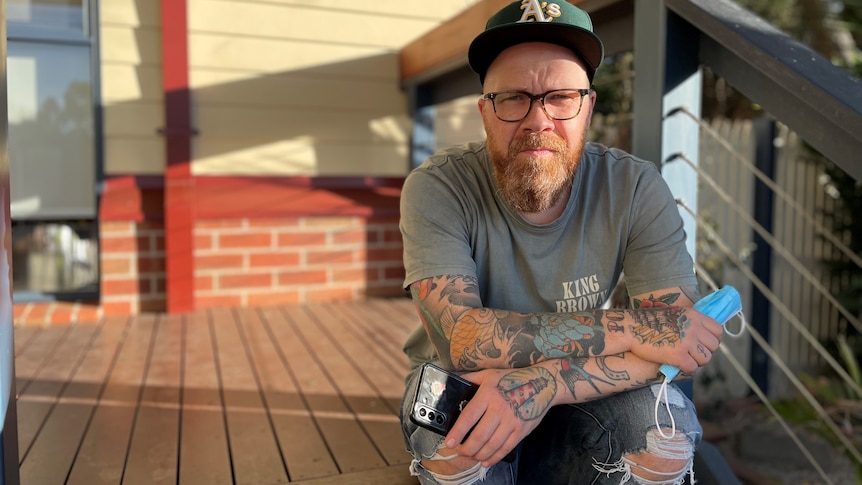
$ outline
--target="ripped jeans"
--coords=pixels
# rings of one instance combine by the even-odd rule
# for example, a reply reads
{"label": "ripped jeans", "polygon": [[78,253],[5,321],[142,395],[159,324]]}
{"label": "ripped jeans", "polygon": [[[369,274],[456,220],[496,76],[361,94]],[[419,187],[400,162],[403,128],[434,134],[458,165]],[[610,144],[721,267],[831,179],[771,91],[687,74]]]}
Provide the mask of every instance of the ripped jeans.
{"label": "ripped jeans", "polygon": [[[692,403],[673,383],[667,387],[668,399],[675,423],[676,437],[687,437],[670,440],[661,437],[656,429],[655,403],[660,384],[621,393],[586,403],[556,406],[551,408],[537,428],[519,445],[516,459],[510,463],[502,461],[487,469],[477,468],[457,477],[436,477],[418,462],[433,458],[442,444],[443,436],[414,425],[408,415],[419,372],[414,372],[409,379],[401,411],[402,428],[407,448],[414,458],[411,469],[422,485],[442,484],[537,485],[631,484],[640,485],[672,483],[681,484],[692,471],[694,448],[701,442],[702,432]],[[638,466],[628,455],[644,451],[657,457],[687,461],[672,473],[657,473],[665,478],[657,480],[654,471],[651,480],[641,478],[651,469]],[[668,436],[672,425],[663,400],[658,409],[658,420]]]}

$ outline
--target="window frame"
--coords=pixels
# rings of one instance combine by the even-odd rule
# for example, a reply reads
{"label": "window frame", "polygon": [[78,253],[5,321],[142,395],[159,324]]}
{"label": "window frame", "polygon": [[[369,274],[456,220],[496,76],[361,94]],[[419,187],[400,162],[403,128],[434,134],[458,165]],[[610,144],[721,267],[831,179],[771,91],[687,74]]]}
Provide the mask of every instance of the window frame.
{"label": "window frame", "polygon": [[64,301],[90,301],[100,299],[102,274],[101,266],[100,224],[98,218],[98,209],[101,197],[101,188],[104,184],[104,149],[103,104],[101,94],[101,59],[99,53],[100,44],[98,24],[99,17],[98,8],[99,0],[82,0],[82,29],[78,35],[70,31],[54,29],[47,27],[29,26],[19,23],[7,21],[7,44],[21,42],[89,47],[89,68],[90,74],[93,129],[93,152],[95,210],[92,218],[78,219],[59,219],[37,218],[20,220],[20,224],[88,223],[94,236],[96,247],[95,256],[96,274],[95,281],[88,288],[51,291],[29,290],[13,291],[13,303]]}

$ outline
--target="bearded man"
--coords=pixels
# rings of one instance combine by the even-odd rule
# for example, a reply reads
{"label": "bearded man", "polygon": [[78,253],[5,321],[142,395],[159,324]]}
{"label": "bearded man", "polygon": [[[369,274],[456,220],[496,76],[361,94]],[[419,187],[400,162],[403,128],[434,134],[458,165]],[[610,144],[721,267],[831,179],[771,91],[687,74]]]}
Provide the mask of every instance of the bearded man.
{"label": "bearded man", "polygon": [[[469,484],[481,481],[494,484],[681,483],[692,470],[693,454],[702,434],[693,405],[674,383],[668,387],[667,406],[655,407],[661,381],[660,364],[672,364],[682,369],[682,380],[707,363],[719,345],[722,329],[718,322],[690,308],[699,298],[691,257],[686,251],[683,225],[671,193],[654,165],[624,152],[585,141],[597,95],[589,86],[604,54],[587,14],[571,4],[518,0],[495,14],[470,46],[468,61],[481,80],[484,94],[478,102],[487,140],[448,149],[432,156],[406,178],[401,200],[401,228],[404,244],[405,281],[423,323],[404,345],[414,367],[407,380],[402,416],[405,441],[414,458],[410,468],[423,484]],[[421,365],[430,361],[478,385],[478,390],[444,437],[410,420]],[[602,309],[624,270],[632,310]]]}

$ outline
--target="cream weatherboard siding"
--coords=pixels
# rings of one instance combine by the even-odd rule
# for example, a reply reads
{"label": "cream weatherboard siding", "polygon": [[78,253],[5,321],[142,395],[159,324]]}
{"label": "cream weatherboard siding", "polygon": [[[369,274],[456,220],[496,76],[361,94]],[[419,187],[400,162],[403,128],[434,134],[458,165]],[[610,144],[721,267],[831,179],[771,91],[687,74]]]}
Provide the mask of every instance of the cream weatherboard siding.
{"label": "cream weatherboard siding", "polygon": [[[410,168],[407,156],[410,127],[406,99],[399,84],[398,52],[401,47],[474,3],[470,0],[420,0],[363,2],[352,0],[188,0],[189,63],[194,125],[199,132],[193,141],[193,174],[200,175],[333,176],[402,176]],[[162,175],[165,166],[164,141],[158,131],[163,126],[160,12],[160,2],[149,0],[112,0],[100,2],[100,46],[106,175]]]}
{"label": "cream weatherboard siding", "polygon": [[165,165],[165,151],[163,139],[157,131],[164,125],[161,71],[160,9],[158,0],[108,0],[99,3],[100,29],[101,92],[104,109],[104,171],[107,176],[121,174],[150,175],[163,174]]}

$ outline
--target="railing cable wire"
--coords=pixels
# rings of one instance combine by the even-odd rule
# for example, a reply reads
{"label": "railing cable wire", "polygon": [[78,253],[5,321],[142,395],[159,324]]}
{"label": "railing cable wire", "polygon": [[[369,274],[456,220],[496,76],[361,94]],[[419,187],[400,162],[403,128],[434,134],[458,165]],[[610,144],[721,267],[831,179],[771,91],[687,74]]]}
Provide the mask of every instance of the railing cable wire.
{"label": "railing cable wire", "polygon": [[669,163],[676,160],[682,160],[699,174],[700,178],[710,186],[721,199],[731,206],[741,219],[750,226],[774,249],[807,281],[843,315],[858,331],[862,334],[862,322],[832,295],[826,287],[814,277],[808,269],[804,267],[800,261],[760,224],[756,221],[734,201],[732,197],[718,185],[712,177],[695,164],[685,155],[685,154],[677,153],[670,156],[664,163]]}
{"label": "railing cable wire", "polygon": [[[800,380],[793,373],[787,365],[755,328],[748,326],[747,330],[752,336],[754,340],[767,354],[788,378],[845,448],[857,461],[862,462],[862,454],[833,421],[822,406]],[[684,201],[677,200],[678,205],[682,207],[694,217],[698,225],[711,233],[720,249],[758,287],[776,308],[786,316],[785,312],[789,312],[777,298],[755,275],[751,274],[748,268],[703,220],[686,205]],[[849,384],[862,396],[862,391],[839,365],[835,370],[846,376]],[[824,358],[833,362],[835,360],[824,350]],[[800,445],[794,434],[790,432],[793,439]],[[760,389],[755,385],[749,384],[752,389]],[[728,354],[722,344],[722,352]],[[804,328],[799,333],[807,334]],[[745,374],[739,372],[747,382]],[[765,395],[762,399],[766,404]],[[808,454],[803,449],[803,453]]]}
{"label": "railing cable wire", "polygon": [[801,452],[816,470],[823,480],[828,484],[833,483],[826,473],[805,445],[769,400],[765,394],[750,375],[732,353],[723,345],[718,348],[731,365],[737,372],[756,395],[777,421],[784,429]]}
{"label": "railing cable wire", "polygon": [[702,129],[719,143],[738,161],[748,169],[762,182],[768,187],[784,202],[805,219],[807,223],[815,228],[818,234],[830,241],[845,256],[857,265],[857,267],[862,268],[862,258],[817,221],[797,202],[785,191],[749,161],[748,157],[738,152],[734,146],[719,133],[700,118],[695,116],[688,108],[683,106],[671,110],[664,118],[668,118],[679,113],[685,114],[699,125]]}
{"label": "railing cable wire", "polygon": [[846,435],[830,417],[826,411],[813,395],[778,355],[772,347],[760,334],[755,328],[749,328],[748,330],[756,343],[771,357],[773,361],[790,380],[804,398],[820,417],[823,422],[830,430],[846,449],[858,462],[862,463],[862,454],[849,439]]}
{"label": "railing cable wire", "polygon": [[685,210],[695,219],[697,226],[707,232],[719,248],[760,291],[781,314],[800,334],[804,339],[808,341],[821,356],[846,383],[851,388],[860,396],[862,396],[862,389],[848,373],[810,332],[804,326],[793,313],[752,271],[747,265],[742,262],[712,228],[707,225],[683,200],[677,198],[677,204]]}

